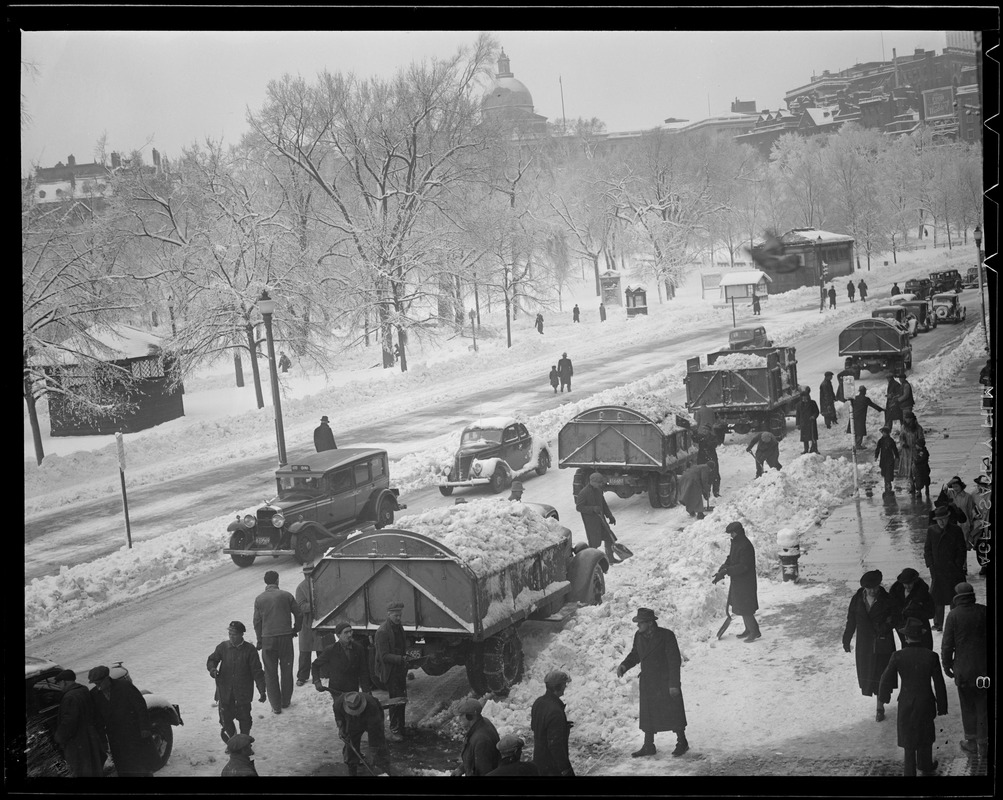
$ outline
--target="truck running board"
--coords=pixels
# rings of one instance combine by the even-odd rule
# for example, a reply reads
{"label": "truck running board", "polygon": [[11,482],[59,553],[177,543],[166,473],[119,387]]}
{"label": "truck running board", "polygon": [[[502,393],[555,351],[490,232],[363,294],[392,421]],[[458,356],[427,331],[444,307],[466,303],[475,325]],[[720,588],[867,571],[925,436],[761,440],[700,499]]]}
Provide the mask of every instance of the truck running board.
{"label": "truck running board", "polygon": [[579,606],[578,601],[571,601],[562,606],[557,612],[547,617],[542,618],[537,621],[552,623],[564,623],[575,613]]}

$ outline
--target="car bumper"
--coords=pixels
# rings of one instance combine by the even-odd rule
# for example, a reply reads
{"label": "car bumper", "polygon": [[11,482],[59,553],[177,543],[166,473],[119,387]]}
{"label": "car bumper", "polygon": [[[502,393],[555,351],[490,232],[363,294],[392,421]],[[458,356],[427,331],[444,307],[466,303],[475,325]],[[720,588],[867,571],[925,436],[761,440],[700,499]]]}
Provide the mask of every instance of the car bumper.
{"label": "car bumper", "polygon": [[290,555],[295,552],[291,549],[239,549],[225,548],[221,551],[225,554],[247,555],[260,556],[275,556]]}
{"label": "car bumper", "polygon": [[464,487],[484,485],[490,485],[491,479],[487,477],[480,477],[478,478],[472,478],[462,481],[440,481],[440,486],[447,487]]}

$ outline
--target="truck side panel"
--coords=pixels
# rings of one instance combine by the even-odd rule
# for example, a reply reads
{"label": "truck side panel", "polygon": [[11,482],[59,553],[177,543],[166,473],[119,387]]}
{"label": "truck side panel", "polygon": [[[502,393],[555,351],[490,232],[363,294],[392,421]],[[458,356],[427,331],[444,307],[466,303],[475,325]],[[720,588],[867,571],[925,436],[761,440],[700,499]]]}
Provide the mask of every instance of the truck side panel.
{"label": "truck side panel", "polygon": [[849,326],[839,334],[839,355],[844,356],[900,354],[909,348],[907,335],[901,332],[893,323],[880,319],[858,321]]}
{"label": "truck side panel", "polygon": [[665,466],[664,433],[657,425],[642,415],[627,409],[611,407],[588,410],[561,428],[558,439],[559,463],[560,467],[637,467],[653,469],[661,469]]}

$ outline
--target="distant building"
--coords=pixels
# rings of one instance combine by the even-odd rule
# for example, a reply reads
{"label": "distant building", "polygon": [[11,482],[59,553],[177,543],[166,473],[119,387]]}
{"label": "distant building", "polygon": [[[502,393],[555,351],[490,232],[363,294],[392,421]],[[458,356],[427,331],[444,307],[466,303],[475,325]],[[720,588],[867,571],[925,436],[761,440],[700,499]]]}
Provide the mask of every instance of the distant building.
{"label": "distant building", "polygon": [[[68,156],[66,164],[60,161],[54,167],[38,167],[30,183],[33,204],[50,204],[78,200],[105,200],[113,194],[112,177],[118,170],[131,169],[131,160],[113,151],[110,156],[111,166],[95,162],[78,164],[73,154]],[[159,173],[167,170],[167,159],[162,160],[159,151],[152,149],[153,166],[144,168]]]}
{"label": "distant building", "polygon": [[955,49],[975,52],[977,48],[973,31],[946,31],[946,49]]}
{"label": "distant building", "polygon": [[510,66],[510,60],[502,49],[498,62],[498,69],[493,84],[482,100],[481,108],[485,118],[502,118],[523,125],[527,125],[532,129],[541,130],[546,127],[547,117],[535,113],[532,95],[526,86],[519,80],[515,78]]}
{"label": "distant building", "polygon": [[[769,279],[768,289],[770,294],[776,294],[807,286],[819,286],[822,273],[822,263],[826,265],[829,280],[853,274],[853,249],[855,241],[851,236],[810,228],[800,228],[791,230],[779,237],[784,247],[784,253],[797,255],[802,266],[791,272],[780,272],[763,268]],[[762,244],[761,239],[753,244]]]}

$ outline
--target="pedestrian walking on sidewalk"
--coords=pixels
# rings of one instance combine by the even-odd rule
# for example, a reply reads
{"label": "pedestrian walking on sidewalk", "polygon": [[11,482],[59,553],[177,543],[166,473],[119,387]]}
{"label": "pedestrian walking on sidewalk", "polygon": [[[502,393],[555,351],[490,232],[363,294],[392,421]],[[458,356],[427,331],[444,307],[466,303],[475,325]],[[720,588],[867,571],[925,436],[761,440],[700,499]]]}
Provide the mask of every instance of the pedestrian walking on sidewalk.
{"label": "pedestrian walking on sidewalk", "polygon": [[886,391],[885,420],[885,424],[891,429],[894,427],[893,422],[897,420],[901,422],[903,418],[898,399],[902,391],[902,387],[894,376],[889,376]]}
{"label": "pedestrian walking on sidewalk", "polygon": [[580,323],[580,310],[578,304],[575,304],[573,311],[573,323]]}
{"label": "pedestrian walking on sidewalk", "polygon": [[320,423],[314,432],[315,451],[319,452],[336,449],[336,443],[334,435],[329,423],[329,419],[326,415],[321,417]]}
{"label": "pedestrian walking on sidewalk", "polygon": [[800,432],[800,438],[803,445],[803,453],[818,453],[817,441],[818,437],[818,430],[817,419],[820,412],[817,403],[810,397],[810,387],[803,387],[801,391],[801,397],[796,409],[796,424]]}
{"label": "pedestrian walking on sidewalk", "polygon": [[374,636],[375,646],[375,668],[376,678],[385,685],[391,701],[396,701],[389,709],[389,739],[396,742],[403,741],[405,733],[405,709],[407,694],[407,675],[409,660],[406,651],[406,639],[402,624],[404,603],[399,601],[389,601],[386,607],[388,617],[381,625]]}
{"label": "pedestrian walking on sidewalk", "polygon": [[747,448],[747,453],[753,453],[753,447],[756,447],[754,455],[756,463],[756,479],[763,474],[763,463],[776,470],[782,469],[779,459],[779,443],[774,435],[767,431],[762,431],[753,436]]}
{"label": "pedestrian walking on sidewalk", "polygon": [[929,452],[924,442],[917,443],[916,445],[912,460],[912,485],[918,498],[925,491],[926,499],[930,501],[930,471]]}
{"label": "pedestrian walking on sidewalk", "polygon": [[904,777],[915,777],[918,769],[925,775],[934,774],[938,764],[932,757],[932,748],[936,738],[935,717],[948,714],[948,706],[946,688],[939,656],[922,645],[923,625],[918,619],[909,619],[904,627],[905,645],[903,649],[892,654],[881,677],[879,699],[886,703],[890,702],[892,690],[901,678],[901,686],[898,693],[897,745],[904,749]]}
{"label": "pedestrian walking on sidewalk", "polygon": [[257,596],[254,603],[253,627],[256,635],[257,649],[261,651],[265,677],[266,693],[273,713],[278,714],[290,706],[294,687],[293,668],[294,657],[293,643],[303,623],[303,616],[293,595],[279,588],[279,575],[275,570],[269,570],[264,574],[265,591]]}
{"label": "pedestrian walking on sidewalk", "polygon": [[[837,422],[837,415],[835,403],[836,398],[832,381],[834,373],[830,371],[826,371],[824,375],[824,379],[819,388],[819,402],[820,412],[825,423],[826,428],[830,429],[833,423]],[[842,387],[842,381],[840,381],[840,387]]]}
{"label": "pedestrian walking on sidewalk", "polygon": [[[904,411],[899,436],[899,450],[900,454],[896,476],[908,480],[910,495],[920,490],[916,484],[915,475],[918,449],[921,445],[925,445],[925,432],[913,413]],[[926,484],[928,492],[929,465],[927,460],[927,479]]]}
{"label": "pedestrian walking on sidewalk", "polygon": [[852,303],[854,302],[855,292],[855,287],[851,278],[847,285],[847,291],[849,302]]}
{"label": "pedestrian walking on sidewalk", "polygon": [[589,482],[575,498],[576,509],[581,515],[589,547],[595,548],[604,547],[609,564],[617,563],[613,550],[613,540],[610,526],[617,523],[604,498],[603,489],[605,479],[601,473],[596,472],[589,475]]}
{"label": "pedestrian walking on sidewalk", "polygon": [[542,313],[538,313],[535,322],[535,326],[539,334],[543,335],[544,319]]}
{"label": "pedestrian walking on sidewalk", "polygon": [[989,683],[987,667],[987,607],[977,603],[973,587],[965,581],[956,585],[952,611],[947,615],[941,647],[944,671],[948,677],[953,677],[957,688],[965,737],[960,748],[970,754],[986,758],[988,742],[988,695]]}
{"label": "pedestrian walking on sidewalk", "polygon": [[257,649],[243,638],[247,627],[241,622],[236,620],[229,623],[226,641],[220,642],[207,659],[206,666],[210,676],[215,680],[219,697],[218,711],[222,741],[227,742],[238,732],[235,723],[239,723],[239,733],[249,734],[253,724],[252,713],[252,702],[255,686],[258,691],[258,702],[263,703],[266,699],[266,680]]}
{"label": "pedestrian walking on sidewalk", "polygon": [[915,569],[905,568],[898,576],[895,583],[890,587],[889,594],[899,607],[900,624],[897,630],[900,642],[904,647],[904,622],[910,618],[922,621],[924,630],[921,642],[927,649],[933,650],[933,640],[930,622],[935,614],[934,602],[928,586]]}
{"label": "pedestrian walking on sidewalk", "polygon": [[829,299],[829,308],[834,309],[836,308],[836,298],[837,296],[836,291],[833,285],[830,285],[828,290],[827,295]]}
{"label": "pedestrian walking on sidewalk", "polygon": [[711,466],[706,463],[696,463],[685,469],[679,479],[679,500],[685,507],[689,516],[703,519],[705,506],[709,501],[712,485]]}
{"label": "pedestrian walking on sidewalk", "polygon": [[884,495],[893,494],[892,482],[895,476],[896,463],[899,456],[898,448],[890,436],[890,428],[886,425],[880,428],[881,435],[876,446],[874,457],[878,462],[880,471],[884,482]]}
{"label": "pedestrian walking on sidewalk", "polygon": [[[879,722],[885,719],[884,701],[879,693],[879,683],[890,658],[896,650],[893,632],[898,616],[898,607],[887,591],[881,586],[882,574],[878,569],[864,573],[860,580],[860,588],[850,601],[843,637],[843,650],[851,653],[851,642],[856,633],[856,649],[855,660],[858,683],[863,696],[877,696],[875,720]],[[895,678],[893,677],[889,688],[895,688]]]}
{"label": "pedestrian walking on sidewalk", "polygon": [[644,733],[644,742],[640,749],[632,753],[632,757],[644,757],[656,754],[654,739],[656,732],[674,731],[678,739],[672,756],[681,756],[690,748],[685,734],[686,720],[683,696],[681,690],[681,656],[675,634],[671,630],[657,626],[657,617],[653,610],[641,607],[633,619],[637,626],[631,651],[616,669],[616,677],[621,677],[635,665],[640,665],[639,727]]}
{"label": "pedestrian walking on sidewalk", "polygon": [[554,390],[554,394],[558,394],[557,393],[559,382],[559,374],[556,365],[552,365],[549,377],[550,384]]}
{"label": "pedestrian walking on sidewalk", "polygon": [[755,548],[746,535],[744,528],[740,522],[735,521],[728,524],[726,532],[731,538],[729,555],[716,573],[712,583],[716,584],[727,576],[731,578],[727,603],[735,614],[742,616],[745,628],[737,637],[750,643],[761,637],[761,630],[754,614],[758,609],[758,599]]}
{"label": "pedestrian walking on sidewalk", "polygon": [[600,321],[605,322],[607,317],[605,305],[601,302],[599,306]]}
{"label": "pedestrian walking on sidewalk", "polygon": [[531,710],[531,726],[534,736],[534,748],[533,761],[541,776],[551,776],[574,777],[574,772],[569,760],[569,736],[571,725],[566,716],[565,705],[561,698],[572,678],[562,670],[552,670],[544,677],[545,693],[534,701]]}
{"label": "pedestrian walking on sidewalk", "polygon": [[500,762],[500,754],[497,748],[500,738],[494,725],[490,720],[482,716],[482,705],[478,700],[468,697],[460,702],[455,713],[465,731],[463,747],[461,751],[461,766],[451,772],[451,776],[485,776],[497,768]]}
{"label": "pedestrian walking on sidewalk", "polygon": [[571,379],[573,376],[573,365],[566,352],[564,352],[559,360],[557,364],[557,370],[560,381],[561,392],[563,393],[566,387],[569,393],[571,390]]}
{"label": "pedestrian walking on sidewalk", "polygon": [[974,548],[973,532],[977,515],[975,501],[972,495],[965,490],[966,485],[959,476],[953,476],[947,484],[947,491],[955,508],[965,515],[965,521],[959,523],[967,545],[970,550]]}
{"label": "pedestrian walking on sidewalk", "polygon": [[[853,430],[856,448],[861,448],[866,431],[866,416],[869,407],[883,413],[884,409],[873,402],[866,394],[866,387],[860,385],[858,395],[851,400]],[[848,422],[846,432],[851,434],[851,427]]]}
{"label": "pedestrian walking on sidewalk", "polygon": [[928,527],[924,550],[925,563],[931,574],[931,591],[935,604],[934,629],[940,631],[943,625],[945,607],[951,603],[955,594],[954,587],[966,579],[967,571],[967,548],[961,528],[950,521],[950,509],[942,505],[934,511],[934,523]]}
{"label": "pedestrian walking on sidewalk", "polygon": [[868,290],[868,286],[862,278],[858,283],[858,292],[860,296],[862,302],[866,301],[867,294]]}
{"label": "pedestrian walking on sidewalk", "polygon": [[903,420],[907,413],[913,413],[915,402],[913,388],[906,375],[901,375],[897,378],[900,385],[900,392],[898,395],[898,406],[901,412]]}
{"label": "pedestrian walking on sidewalk", "polygon": [[295,598],[304,618],[303,623],[298,634],[298,657],[296,677],[296,686],[303,686],[311,679],[311,667],[314,657],[314,653],[322,649],[319,638],[315,636],[312,628],[313,614],[309,588],[309,581],[306,577],[298,585],[295,592]]}

